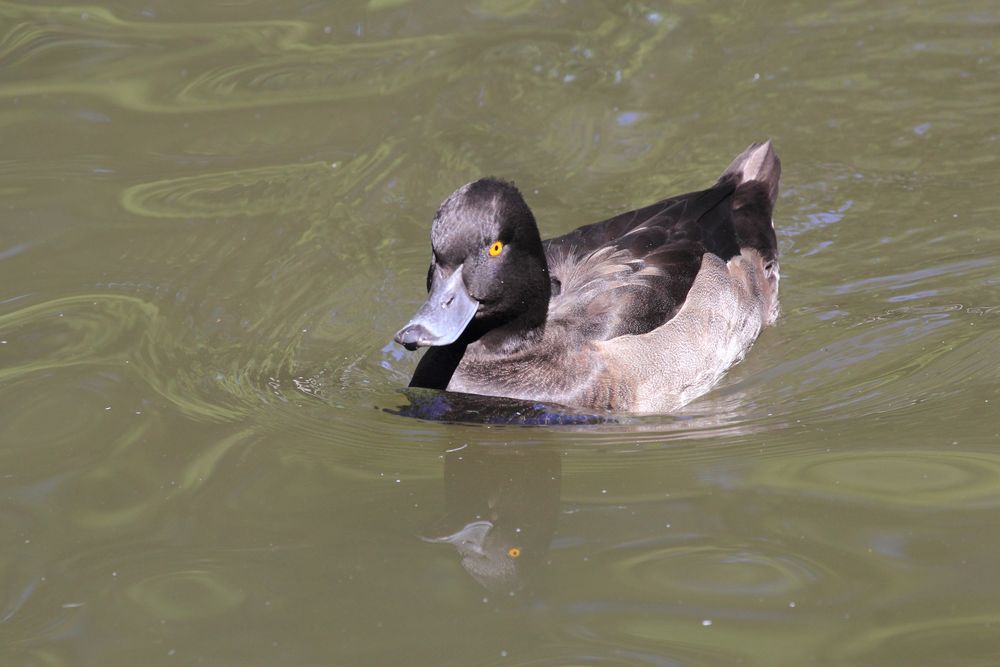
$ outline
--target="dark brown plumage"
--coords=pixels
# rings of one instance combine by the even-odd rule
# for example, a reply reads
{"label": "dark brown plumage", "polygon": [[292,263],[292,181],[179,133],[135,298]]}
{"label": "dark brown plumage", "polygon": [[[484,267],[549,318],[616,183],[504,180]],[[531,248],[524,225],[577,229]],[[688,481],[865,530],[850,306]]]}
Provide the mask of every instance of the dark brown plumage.
{"label": "dark brown plumage", "polygon": [[[433,261],[428,274],[429,301],[396,336],[406,346],[431,345],[412,378],[410,385],[560,402],[571,405],[640,411],[667,409],[706,389],[745,352],[761,327],[773,321],[777,311],[777,246],[771,218],[781,166],[768,142],[751,146],[734,160],[711,189],[673,197],[542,242],[532,213],[513,184],[485,178],[462,187],[442,204],[432,226]],[[491,246],[503,248],[495,257],[487,251]],[[672,372],[672,379],[657,380],[658,374]],[[725,302],[732,313],[716,313]]]}

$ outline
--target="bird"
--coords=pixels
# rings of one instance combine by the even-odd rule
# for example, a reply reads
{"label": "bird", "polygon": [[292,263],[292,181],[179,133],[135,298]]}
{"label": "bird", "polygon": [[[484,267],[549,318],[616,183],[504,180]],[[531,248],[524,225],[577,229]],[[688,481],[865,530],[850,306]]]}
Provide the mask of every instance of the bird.
{"label": "bird", "polygon": [[779,315],[778,286],[780,281],[777,242],[772,216],[780,180],[780,161],[770,140],[750,145],[734,159],[711,188],[668,198],[543,241],[534,215],[515,184],[490,176],[463,185],[440,204],[431,226],[432,259],[427,272],[427,300],[393,338],[406,349],[429,348],[416,366],[409,386],[629,413],[670,413],[710,390],[730,367],[742,359],[763,328],[774,323]]}

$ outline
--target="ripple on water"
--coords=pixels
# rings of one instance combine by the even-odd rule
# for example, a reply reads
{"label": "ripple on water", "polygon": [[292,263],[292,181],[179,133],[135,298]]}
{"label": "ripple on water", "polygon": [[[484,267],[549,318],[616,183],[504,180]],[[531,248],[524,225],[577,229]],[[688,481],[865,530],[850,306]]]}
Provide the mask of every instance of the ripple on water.
{"label": "ripple on water", "polygon": [[[640,24],[625,12],[605,12],[591,31],[572,31],[550,26],[495,34],[455,32],[382,39],[332,41],[319,24],[292,20],[257,20],[205,22],[130,21],[101,6],[34,8],[28,5],[4,8],[1,16],[16,26],[0,43],[0,60],[34,66],[35,77],[7,82],[0,96],[11,97],[77,92],[85,85],[87,94],[102,94],[124,108],[163,113],[237,109],[422,94],[435,88],[426,84],[445,76],[453,80],[465,69],[501,68],[508,75],[526,71],[533,77],[560,86],[623,83],[657,53],[652,47],[679,25],[676,16],[651,11]],[[102,77],[81,81],[77,73],[82,64],[100,63]],[[238,63],[225,66],[207,66],[220,62]]]}
{"label": "ripple on water", "polygon": [[246,432],[236,432],[207,444],[177,445],[171,449],[171,461],[167,465],[159,462],[160,453],[140,446],[132,446],[143,442],[149,427],[133,432],[125,432],[114,441],[115,456],[109,457],[68,479],[61,484],[56,498],[67,525],[83,535],[96,535],[105,532],[117,534],[152,523],[169,509],[163,502],[168,498],[175,507],[185,497],[190,498],[214,480],[222,462],[229,453],[244,451],[252,441]]}
{"label": "ripple on water", "polygon": [[[825,606],[844,599],[856,600],[879,588],[879,572],[871,566],[836,549],[812,549],[808,556],[797,541],[768,541],[753,539],[717,538],[695,541],[688,535],[681,541],[651,540],[611,549],[600,555],[597,566],[611,574],[602,596],[575,607],[578,618],[567,630],[575,637],[602,646],[615,646],[637,654],[668,656],[682,664],[715,665],[741,664],[754,655],[753,664],[783,664],[791,643],[801,648],[823,640],[826,631],[817,622],[817,609],[809,601],[822,600]],[[839,573],[847,556],[857,568],[851,580],[845,580]]]}
{"label": "ripple on water", "polygon": [[918,508],[927,507],[956,509],[993,508],[1000,506],[1000,455],[986,453],[948,450],[923,451],[907,449],[901,451],[883,450],[852,452],[821,453],[799,458],[760,461],[753,469],[747,482],[758,488],[764,486],[797,494],[807,494],[878,507],[897,506]]}
{"label": "ripple on water", "polygon": [[782,604],[797,597],[816,594],[805,589],[820,586],[834,587],[829,568],[783,549],[762,544],[746,544],[726,546],[683,544],[644,552],[636,556],[622,559],[613,564],[612,570],[619,581],[636,590],[667,599],[676,599],[683,596],[738,598],[752,595],[759,603],[772,597]]}
{"label": "ripple on water", "polygon": [[579,625],[570,628],[575,640],[617,647],[615,653],[636,656],[635,664],[703,665],[708,666],[749,664],[753,662],[750,657],[755,655],[753,635],[761,632],[736,631],[732,628],[715,627],[704,618],[671,610],[651,610],[633,614],[619,610],[591,626]]}
{"label": "ripple on water", "polygon": [[89,294],[55,299],[23,308],[0,317],[0,339],[5,340],[2,351],[15,356],[21,363],[5,364],[0,369],[0,381],[6,382],[36,372],[78,364],[92,364],[125,359],[129,351],[159,314],[155,305],[132,296],[100,294]]}
{"label": "ripple on water", "polygon": [[303,40],[304,35],[289,31],[280,35],[280,50],[260,55],[256,61],[209,70],[198,75],[176,92],[172,99],[159,102],[166,106],[176,106],[183,110],[251,107],[258,108],[265,105],[346,100],[374,94],[391,95],[419,88],[419,84],[435,77],[447,63],[461,64],[460,52],[466,41],[455,36],[428,36],[342,45],[307,44]]}
{"label": "ripple on water", "polygon": [[[480,36],[432,35],[376,41],[352,41],[346,44],[331,43],[317,24],[291,20],[171,23],[158,21],[126,21],[107,9],[92,6],[82,13],[78,8],[47,7],[38,10],[27,6],[5,9],[2,16],[19,22],[0,44],[0,58],[22,64],[34,61],[36,77],[8,83],[0,97],[12,97],[75,91],[83,84],[71,73],[81,60],[100,60],[104,77],[86,82],[88,94],[99,92],[123,107],[163,113],[232,109],[342,100],[420,90],[420,84],[468,61],[462,54],[466,48],[479,46]],[[158,74],[149,70],[153,58],[134,57],[156,48],[155,62],[170,70]],[[227,60],[238,64],[205,69],[205,63]],[[156,89],[149,81],[173,82]]]}
{"label": "ripple on water", "polygon": [[[329,210],[352,202],[362,190],[384,180],[400,159],[394,141],[386,140],[371,151],[342,162],[319,162],[265,166],[177,177],[133,185],[123,190],[120,199],[123,208],[135,215],[154,218],[214,220],[229,218],[247,219],[263,216],[285,217],[291,212],[313,212],[319,218],[313,225],[329,226]],[[302,261],[301,248],[295,260]]]}
{"label": "ripple on water", "polygon": [[222,614],[238,606],[245,600],[246,594],[243,587],[230,579],[220,563],[218,567],[210,568],[203,562],[199,562],[199,567],[152,574],[128,585],[126,595],[144,611],[154,617],[175,621],[194,620]]}
{"label": "ripple on water", "polygon": [[[196,620],[225,613],[245,602],[247,571],[234,565],[232,559],[220,558],[220,551],[137,548],[135,543],[124,549],[121,543],[108,544],[102,541],[95,546],[78,548],[70,556],[53,563],[47,578],[52,585],[63,584],[61,594],[72,603],[63,607],[64,612],[81,616],[98,617],[109,609],[119,610],[130,607],[139,613],[121,617],[125,626],[130,623],[145,624],[149,619]],[[65,577],[71,578],[74,586],[66,587]]]}
{"label": "ripple on water", "polygon": [[[125,378],[135,379],[191,416],[216,421],[233,420],[246,412],[248,403],[259,403],[266,384],[250,381],[264,370],[246,366],[243,359],[232,359],[233,371],[220,377],[218,369],[229,357],[221,348],[215,350],[207,368],[200,348],[188,349],[169,327],[167,319],[153,303],[129,295],[102,293],[56,299],[17,310],[0,317],[0,340],[6,341],[0,350],[18,361],[0,365],[0,380],[11,395],[10,400],[25,403],[13,418],[5,421],[0,428],[18,432],[18,442],[56,446],[81,437],[81,430],[100,427],[93,415],[113,411],[122,403],[110,404],[109,397],[120,396]],[[30,403],[9,390],[27,383],[44,383],[46,391],[19,394],[32,397]],[[141,390],[131,392],[129,400],[137,404],[143,400]],[[52,380],[73,372],[74,382]],[[60,420],[48,418],[45,410],[60,414]]]}
{"label": "ripple on water", "polygon": [[[3,17],[17,24],[0,43],[0,59],[34,65],[34,78],[11,82],[2,96],[21,96],[78,90],[83,84],[73,69],[100,61],[103,77],[86,81],[88,93],[100,92],[126,107],[158,112],[229,109],[278,103],[342,99],[373,90],[374,85],[408,87],[429,74],[416,62],[402,62],[376,77],[380,55],[388,59],[401,52],[414,55],[411,50],[390,41],[366,46],[364,59],[355,55],[351,68],[333,67],[329,64],[346,55],[344,46],[316,43],[318,27],[307,22],[286,20],[185,23],[125,20],[109,9],[93,6],[85,8],[48,6],[36,8],[26,5],[3,8]],[[240,49],[241,57],[230,54],[228,59],[245,63],[189,76],[188,72],[234,49]],[[152,73],[148,59],[135,56],[155,49],[157,63],[170,72]],[[428,37],[423,48],[427,57],[434,57],[434,46],[446,46],[444,38]],[[178,81],[182,83],[159,90],[148,84],[153,80]],[[355,77],[357,67],[371,71],[372,77]]]}
{"label": "ripple on water", "polygon": [[[248,576],[228,560],[218,560],[215,554],[130,550],[117,543],[112,547],[90,550],[78,547],[72,556],[62,561],[50,560],[44,577],[37,579],[23,608],[5,624],[16,640],[2,642],[0,658],[3,664],[80,665],[79,647],[68,641],[84,636],[98,642],[113,634],[118,647],[128,648],[130,644],[126,637],[166,622],[189,623],[229,614],[245,603],[248,596]],[[172,626],[171,631],[183,633],[184,625]],[[113,628],[107,627],[107,618],[114,618]],[[144,655],[149,656],[148,642],[142,648]]]}
{"label": "ripple on water", "polygon": [[[821,422],[849,423],[870,416],[907,423],[937,411],[942,419],[949,417],[943,401],[960,395],[974,384],[993,386],[993,369],[981,361],[1000,350],[1000,339],[995,332],[977,325],[976,319],[955,302],[931,306],[904,306],[887,310],[844,326],[845,322],[815,322],[812,327],[796,332],[780,327],[757,344],[760,349],[782,342],[782,350],[766,350],[774,361],[768,366],[758,365],[762,358],[752,357],[733,374],[747,373],[746,366],[759,366],[742,382],[752,387],[758,384],[767,401],[767,409],[789,422],[815,425]],[[818,350],[812,341],[839,329],[839,335]]]}
{"label": "ripple on water", "polygon": [[[5,416],[0,422],[0,440],[3,444],[3,456],[15,455],[19,452],[30,452],[34,460],[43,451],[58,453],[58,459],[79,462],[76,444],[83,442],[98,442],[110,422],[119,420],[119,413],[110,414],[108,389],[117,383],[110,373],[64,373],[54,369],[47,369],[34,375],[3,384],[0,390],[0,401],[3,405]],[[45,462],[50,471],[54,461]]]}
{"label": "ripple on water", "polygon": [[188,176],[140,184],[125,189],[121,196],[122,206],[132,214],[162,218],[190,218],[213,219],[231,217],[245,218],[251,216],[272,215],[309,205],[332,179],[332,171],[329,163],[315,163],[271,166]]}
{"label": "ripple on water", "polygon": [[0,363],[0,393],[7,415],[0,422],[0,435],[6,455],[21,451],[32,451],[31,461],[50,470],[55,461],[37,456],[39,451],[60,451],[58,462],[67,469],[75,469],[98,453],[79,446],[83,443],[107,443],[108,430],[138,438],[143,425],[135,420],[135,413],[143,410],[142,398],[130,392],[126,403],[122,398],[123,388],[134,374],[127,358],[157,317],[157,309],[149,303],[131,297],[111,295],[83,295],[53,300],[20,309],[0,317],[0,339],[5,341],[0,352],[11,354],[14,361]]}
{"label": "ripple on water", "polygon": [[845,642],[838,638],[838,645],[829,649],[837,664],[882,666],[891,664],[908,665],[961,665],[965,667],[996,667],[1000,653],[1000,613],[990,613],[954,616],[936,615],[929,618],[878,626],[858,634],[858,638]]}

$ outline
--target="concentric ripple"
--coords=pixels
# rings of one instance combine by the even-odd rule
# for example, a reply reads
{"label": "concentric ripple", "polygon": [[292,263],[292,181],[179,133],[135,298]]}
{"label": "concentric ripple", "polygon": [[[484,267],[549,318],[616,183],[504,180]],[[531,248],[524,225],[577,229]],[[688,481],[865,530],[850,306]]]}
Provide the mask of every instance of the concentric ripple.
{"label": "concentric ripple", "polygon": [[242,587],[231,581],[223,572],[216,569],[199,568],[166,572],[152,575],[130,584],[127,589],[127,596],[147,613],[154,617],[170,620],[191,620],[213,616],[227,612],[242,603],[246,595]]}
{"label": "concentric ripple", "polygon": [[924,451],[908,449],[900,452],[888,450],[815,454],[807,457],[762,461],[755,468],[748,483],[791,492],[838,499],[849,502],[879,506],[954,508],[973,508],[1000,507],[1000,454],[960,451]]}
{"label": "concentric ripple", "polygon": [[994,667],[1000,654],[1000,613],[990,613],[952,616],[941,615],[873,628],[848,641],[845,645],[832,647],[830,651],[836,663],[877,667],[890,664],[928,665],[962,665],[966,667]]}
{"label": "concentric ripple", "polygon": [[4,341],[0,353],[15,354],[20,363],[0,364],[0,381],[9,381],[28,374],[75,364],[100,364],[116,359],[124,361],[127,354],[121,351],[130,349],[158,317],[158,308],[151,303],[131,296],[104,294],[87,294],[56,299],[31,306],[0,316],[0,340]]}
{"label": "concentric ripple", "polygon": [[[15,27],[0,40],[0,61],[33,66],[44,75],[8,82],[0,97],[19,97],[84,91],[80,79],[65,75],[86,62],[100,62],[103,76],[87,83],[87,94],[97,91],[124,107],[162,113],[229,110],[317,102],[335,102],[375,96],[418,94],[446,71],[452,79],[465,68],[503,67],[505,71],[520,70],[558,85],[620,83],[649,61],[654,49],[679,23],[676,16],[650,11],[641,22],[607,11],[580,43],[576,32],[551,26],[508,30],[502,35],[428,34],[377,40],[332,42],[323,26],[296,20],[247,20],[213,24],[130,21],[103,7],[36,7],[7,4],[0,15]],[[237,63],[205,69],[204,63],[220,60]],[[600,50],[588,44],[606,41],[609,46]],[[173,85],[150,86],[154,80]]]}
{"label": "concentric ripple", "polygon": [[697,595],[768,598],[776,598],[784,602],[804,593],[806,588],[815,586],[829,580],[833,574],[829,568],[795,555],[776,549],[761,550],[759,545],[750,546],[678,545],[672,547],[650,551],[614,563],[613,571],[620,581],[638,591],[651,592],[666,599],[675,599],[679,596]]}
{"label": "concentric ripple", "polygon": [[151,217],[174,218],[216,218],[258,216],[287,211],[290,206],[304,206],[313,201],[331,177],[331,165],[324,163],[272,166],[183,177],[142,184],[128,188],[122,194],[122,206],[131,213]]}

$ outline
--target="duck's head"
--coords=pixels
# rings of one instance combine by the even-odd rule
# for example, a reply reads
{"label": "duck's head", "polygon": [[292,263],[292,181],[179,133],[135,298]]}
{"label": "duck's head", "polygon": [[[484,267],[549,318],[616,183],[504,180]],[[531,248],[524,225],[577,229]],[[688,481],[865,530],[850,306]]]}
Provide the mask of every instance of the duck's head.
{"label": "duck's head", "polygon": [[550,295],[550,284],[544,251],[533,214],[514,185],[497,179],[485,178],[461,187],[443,202],[434,219],[431,234],[433,256],[427,277],[428,298],[414,316],[395,336],[395,340],[407,348],[448,345],[462,338],[473,340],[493,330],[507,328],[513,333],[536,327],[544,322]]}

